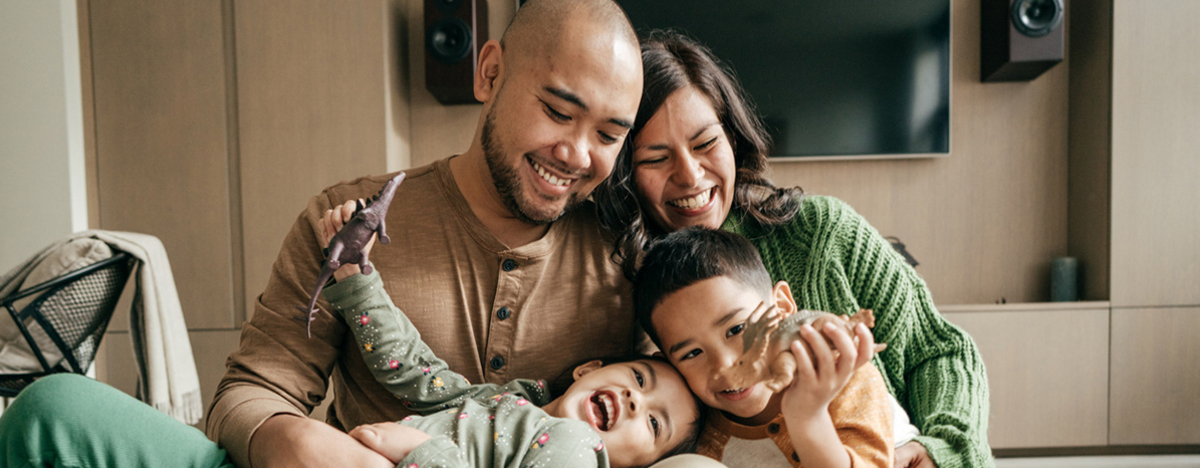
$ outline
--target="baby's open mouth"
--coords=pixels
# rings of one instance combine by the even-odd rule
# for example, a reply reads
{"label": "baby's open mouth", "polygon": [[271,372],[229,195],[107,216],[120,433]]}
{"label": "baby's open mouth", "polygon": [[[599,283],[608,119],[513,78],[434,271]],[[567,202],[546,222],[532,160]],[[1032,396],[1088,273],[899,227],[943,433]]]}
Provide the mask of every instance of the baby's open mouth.
{"label": "baby's open mouth", "polygon": [[619,411],[615,401],[615,395],[610,392],[598,392],[591,397],[593,420],[597,429],[601,431],[606,431],[610,430],[617,419]]}

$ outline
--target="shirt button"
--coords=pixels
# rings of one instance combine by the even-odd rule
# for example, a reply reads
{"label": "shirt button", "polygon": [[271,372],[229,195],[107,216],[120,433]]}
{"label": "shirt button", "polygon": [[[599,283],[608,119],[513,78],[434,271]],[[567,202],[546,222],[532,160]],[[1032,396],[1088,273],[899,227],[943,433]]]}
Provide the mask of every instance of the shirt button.
{"label": "shirt button", "polygon": [[775,434],[778,433],[780,429],[780,425],[776,423],[772,423],[768,425],[768,430],[771,434]]}
{"label": "shirt button", "polygon": [[501,320],[505,320],[511,316],[511,310],[507,307],[501,307],[497,313],[497,317]]}
{"label": "shirt button", "polygon": [[502,263],[502,268],[504,272],[509,272],[517,268],[517,262],[511,259],[505,259]]}
{"label": "shirt button", "polygon": [[490,361],[490,365],[491,369],[495,370],[499,370],[504,366],[505,362],[503,358],[499,356],[495,356]]}

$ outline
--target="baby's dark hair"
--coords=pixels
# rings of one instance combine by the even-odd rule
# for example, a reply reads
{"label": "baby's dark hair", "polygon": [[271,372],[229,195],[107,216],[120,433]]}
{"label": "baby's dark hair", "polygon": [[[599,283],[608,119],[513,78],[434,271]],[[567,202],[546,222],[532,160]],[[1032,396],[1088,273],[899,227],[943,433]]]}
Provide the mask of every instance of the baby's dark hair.
{"label": "baby's dark hair", "polygon": [[701,281],[716,277],[726,277],[744,286],[760,292],[764,300],[768,298],[773,284],[756,248],[742,236],[728,232],[697,227],[691,227],[670,233],[652,243],[635,278],[633,294],[636,318],[649,336],[657,345],[662,346],[652,322],[652,312],[668,295]]}
{"label": "baby's dark hair", "polygon": [[[673,367],[668,360],[659,355],[646,355],[634,353],[625,356],[615,357],[605,357],[587,360],[571,366],[567,369],[549,385],[550,394],[554,399],[565,393],[567,388],[574,382],[573,370],[577,367],[593,360],[599,360],[603,366],[644,360],[661,362]],[[679,454],[695,453],[698,442],[706,422],[707,407],[696,395],[689,393],[692,397],[697,413],[697,418],[688,428],[685,438],[678,444],[666,452],[660,459],[664,459]]]}

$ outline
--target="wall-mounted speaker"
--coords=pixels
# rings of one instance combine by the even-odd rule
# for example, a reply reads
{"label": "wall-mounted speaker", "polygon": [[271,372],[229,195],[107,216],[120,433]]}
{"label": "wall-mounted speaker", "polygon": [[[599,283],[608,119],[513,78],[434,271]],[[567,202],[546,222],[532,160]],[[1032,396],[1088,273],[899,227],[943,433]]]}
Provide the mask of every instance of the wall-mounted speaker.
{"label": "wall-mounted speaker", "polygon": [[487,0],[424,0],[425,66],[426,88],[443,104],[465,104],[478,102],[473,95],[473,77],[478,61],[479,51],[487,40]]}
{"label": "wall-mounted speaker", "polygon": [[1063,21],[1066,14],[1062,0],[982,0],[981,9],[982,52],[981,57],[981,77],[983,82],[1025,81],[1034,79],[1064,59],[1064,30]]}

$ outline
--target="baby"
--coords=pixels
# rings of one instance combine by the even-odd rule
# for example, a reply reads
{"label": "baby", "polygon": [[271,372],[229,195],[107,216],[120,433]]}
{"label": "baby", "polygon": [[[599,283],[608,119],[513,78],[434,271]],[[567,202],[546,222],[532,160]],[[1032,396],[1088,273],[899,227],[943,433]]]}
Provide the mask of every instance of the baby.
{"label": "baby", "polygon": [[[544,380],[515,380],[505,385],[471,384],[434,355],[406,316],[394,306],[377,271],[369,275],[361,275],[357,265],[344,265],[333,275],[338,282],[323,291],[333,313],[343,317],[352,331],[367,364],[377,380],[419,416],[410,416],[397,423],[383,423],[358,427],[349,434],[404,468],[520,466],[624,467],[645,466],[667,456],[692,450],[702,427],[700,405],[688,389],[681,375],[662,359],[646,357],[607,362],[596,360],[577,366],[571,372],[574,381],[561,396],[552,397]],[[352,202],[327,213],[320,223],[322,238],[328,242],[353,212]]]}

